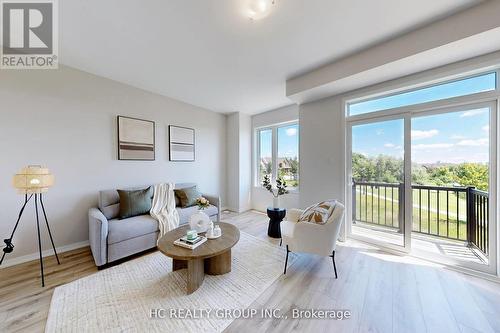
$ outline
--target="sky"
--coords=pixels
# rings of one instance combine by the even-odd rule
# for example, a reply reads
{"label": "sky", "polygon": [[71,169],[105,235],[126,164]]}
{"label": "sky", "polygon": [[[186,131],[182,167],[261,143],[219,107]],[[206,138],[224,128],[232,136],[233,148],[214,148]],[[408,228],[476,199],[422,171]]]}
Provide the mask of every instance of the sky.
{"label": "sky", "polygon": [[[278,157],[298,157],[298,134],[299,128],[297,124],[289,125],[290,126],[279,127],[277,131],[278,135]],[[263,130],[265,131],[260,131],[261,135],[261,148],[260,146],[261,157],[266,157],[270,158],[272,153],[272,134],[271,130]]]}
{"label": "sky", "polygon": [[374,99],[349,105],[349,113],[351,116],[371,112],[390,109],[403,106],[412,105],[433,101],[476,93],[494,90],[496,86],[496,73],[490,73],[446,83],[412,91]]}
{"label": "sky", "polygon": [[[489,108],[473,109],[436,115],[411,118],[411,148],[412,162],[421,163],[457,163],[470,162],[487,163],[489,159]],[[379,98],[349,105],[349,115],[356,115],[404,106],[417,104],[492,90],[496,89],[496,73],[489,73],[473,77]],[[353,127],[353,152],[361,153],[367,156],[375,156],[382,154],[403,158],[403,120],[392,120]]]}
{"label": "sky", "polygon": [[[412,162],[421,163],[453,163],[472,162],[487,163],[489,158],[489,109],[485,108],[413,118],[411,129]],[[367,156],[375,156],[383,154],[401,158],[404,152],[403,147],[403,120],[392,120],[383,122],[361,125],[353,127],[353,152],[361,153]]]}
{"label": "sky", "polygon": [[[470,162],[487,163],[489,159],[489,109],[473,109],[464,111],[421,117],[413,117],[411,128],[412,163],[457,163]],[[490,73],[398,94],[388,96],[349,105],[350,116],[408,105],[412,105],[475,93],[494,90],[496,86],[496,73]],[[403,158],[403,120],[392,120],[388,121],[353,127],[353,151],[369,156],[375,156],[382,154]],[[298,156],[298,124],[278,128],[278,157],[293,157]],[[261,132],[261,157],[271,157],[272,151],[272,130],[265,130]]]}
{"label": "sky", "polygon": [[[470,162],[487,163],[489,159],[489,109],[485,108],[413,118],[411,129],[412,161],[418,163],[455,163]],[[353,151],[369,156],[375,156],[382,154],[403,158],[403,120],[392,120],[353,127]],[[298,124],[278,128],[278,157],[293,157],[298,156]],[[261,157],[271,157],[272,147],[272,131],[261,131]]]}

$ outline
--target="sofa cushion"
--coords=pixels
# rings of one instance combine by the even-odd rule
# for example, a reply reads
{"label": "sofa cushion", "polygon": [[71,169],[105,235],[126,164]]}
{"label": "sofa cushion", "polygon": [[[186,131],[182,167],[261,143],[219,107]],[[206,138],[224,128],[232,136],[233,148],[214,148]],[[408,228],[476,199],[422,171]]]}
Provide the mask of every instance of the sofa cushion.
{"label": "sofa cushion", "polygon": [[151,210],[152,204],[153,191],[153,187],[147,187],[149,188],[138,190],[117,190],[120,197],[120,209],[119,218],[122,219],[147,214]]}
{"label": "sofa cushion", "polygon": [[119,211],[120,207],[119,200],[119,196],[117,190],[113,189],[114,190],[103,190],[99,192],[98,203],[98,207],[108,220],[116,218],[119,216]]}
{"label": "sofa cushion", "polygon": [[[188,223],[189,223],[190,216],[198,212],[198,207],[196,206],[191,206],[193,207],[182,208],[178,207],[176,209],[179,215],[180,225],[182,225]],[[203,212],[209,216],[213,216],[218,214],[218,208],[215,206],[211,205],[210,204],[208,208],[203,210]]]}
{"label": "sofa cushion", "polygon": [[328,201],[325,201],[312,205],[305,209],[299,218],[298,222],[309,222],[319,224],[326,224],[335,209],[336,205],[336,200],[332,200]]}
{"label": "sofa cushion", "polygon": [[198,190],[196,185],[192,187],[180,189],[175,189],[175,194],[179,199],[181,208],[182,207],[190,207],[195,205],[196,203],[196,199],[200,197],[201,197],[201,193]]}
{"label": "sofa cushion", "polygon": [[112,205],[100,208],[100,209],[103,214],[108,220],[111,219],[117,218],[119,217],[120,209],[120,204],[118,203]]}
{"label": "sofa cushion", "polygon": [[121,220],[115,219],[109,221],[108,226],[109,227],[107,244],[112,244],[133,238],[152,233],[159,231],[158,222],[148,214],[149,215],[142,215],[129,218]]}
{"label": "sofa cushion", "polygon": [[[181,189],[188,188],[195,186],[196,186],[196,183],[176,183],[175,185],[175,189]],[[176,203],[176,207],[180,207],[181,205],[180,199],[178,198],[177,194],[174,195]],[[175,190],[174,189],[174,194],[175,192]]]}
{"label": "sofa cushion", "polygon": [[[105,190],[99,191],[98,202],[98,207],[107,219],[110,220],[119,217],[120,201],[118,193],[116,189],[112,189],[110,190]],[[175,186],[176,189],[181,189],[196,186],[196,183],[176,183]],[[126,188],[124,189],[128,190],[132,190],[143,189],[150,185],[145,185],[145,186]]]}
{"label": "sofa cushion", "polygon": [[[101,211],[105,217],[109,220],[119,217],[120,205],[120,198],[117,189],[112,189],[110,190],[105,190],[99,191],[98,206]],[[138,190],[148,188],[147,184],[146,186],[126,188],[123,190]]]}

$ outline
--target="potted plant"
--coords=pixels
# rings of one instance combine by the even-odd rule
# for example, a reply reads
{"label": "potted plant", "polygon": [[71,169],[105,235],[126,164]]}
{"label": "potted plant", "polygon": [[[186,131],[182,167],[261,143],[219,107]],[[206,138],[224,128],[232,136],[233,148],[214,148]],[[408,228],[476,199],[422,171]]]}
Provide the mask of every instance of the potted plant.
{"label": "potted plant", "polygon": [[287,194],[289,193],[287,189],[286,181],[283,178],[279,177],[276,181],[276,186],[274,187],[268,174],[267,173],[264,177],[262,185],[266,189],[273,195],[273,208],[280,208],[280,202],[279,197],[282,195]]}

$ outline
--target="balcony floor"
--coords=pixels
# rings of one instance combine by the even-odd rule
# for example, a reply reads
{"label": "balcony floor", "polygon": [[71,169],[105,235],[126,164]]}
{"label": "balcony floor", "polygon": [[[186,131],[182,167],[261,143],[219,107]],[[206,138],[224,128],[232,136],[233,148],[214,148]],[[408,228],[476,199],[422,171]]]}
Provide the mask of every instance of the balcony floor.
{"label": "balcony floor", "polygon": [[[488,260],[481,252],[474,248],[469,247],[465,242],[436,237],[412,232],[412,242],[411,246],[413,250],[433,256],[439,255],[447,257],[451,259],[480,264],[488,264]],[[403,236],[392,229],[381,228],[374,226],[359,223],[352,226],[352,233],[379,242],[385,242],[396,245],[403,245]]]}

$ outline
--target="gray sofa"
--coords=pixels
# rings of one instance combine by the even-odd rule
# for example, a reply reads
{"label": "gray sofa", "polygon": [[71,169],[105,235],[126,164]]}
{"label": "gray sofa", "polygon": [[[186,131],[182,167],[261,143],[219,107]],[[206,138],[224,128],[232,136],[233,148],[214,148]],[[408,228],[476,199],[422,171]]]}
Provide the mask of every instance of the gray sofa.
{"label": "gray sofa", "polygon": [[[149,249],[156,247],[159,230],[158,226],[158,222],[149,215],[143,215],[120,220],[118,218],[120,203],[119,196],[117,190],[105,190],[99,192],[98,207],[89,209],[89,240],[91,249],[96,265],[100,267],[112,262]],[[220,198],[217,196],[201,194],[210,201],[211,206],[203,211],[213,220],[219,221],[220,217]],[[184,208],[176,207],[180,218],[180,225],[188,223],[191,215],[197,211],[197,206]],[[189,187],[195,185],[191,183],[181,183],[175,185],[176,189]],[[147,185],[133,189],[147,188]]]}

